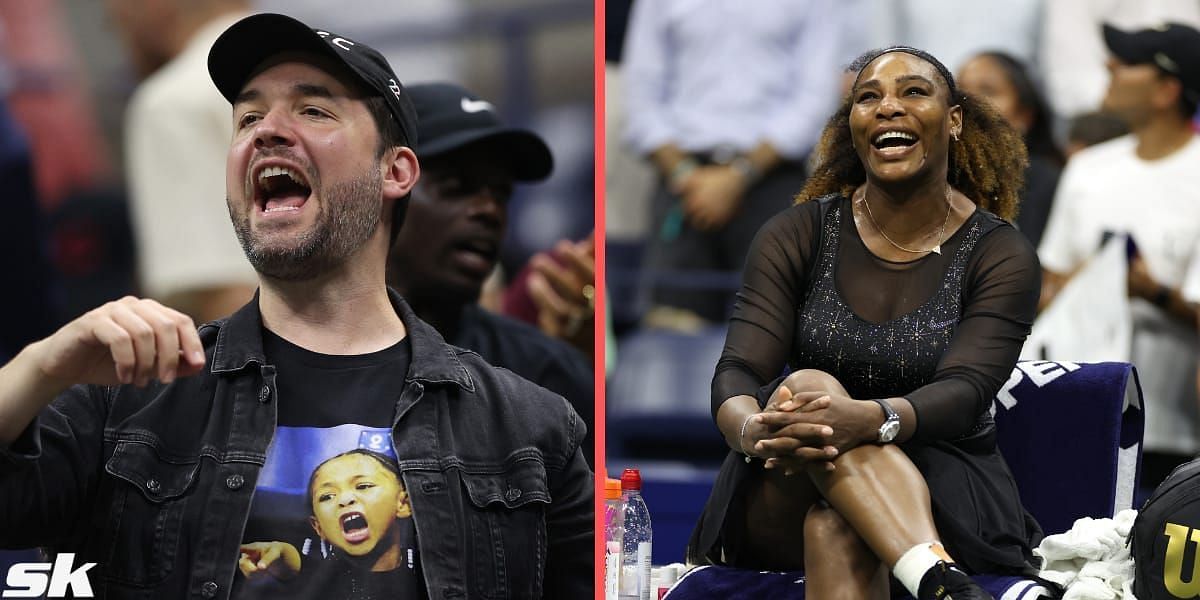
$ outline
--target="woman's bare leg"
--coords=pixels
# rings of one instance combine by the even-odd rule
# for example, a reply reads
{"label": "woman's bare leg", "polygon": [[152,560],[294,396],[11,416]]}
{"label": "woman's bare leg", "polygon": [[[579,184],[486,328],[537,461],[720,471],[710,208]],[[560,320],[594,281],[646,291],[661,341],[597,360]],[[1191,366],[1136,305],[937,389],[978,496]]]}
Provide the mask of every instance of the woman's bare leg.
{"label": "woman's bare leg", "polygon": [[859,534],[880,559],[891,568],[908,549],[919,544],[940,541],[932,519],[929,492],[923,477],[904,453],[895,446],[864,445],[848,451],[835,460],[837,469],[831,472],[812,467],[807,471],[824,497]]}
{"label": "woman's bare leg", "polygon": [[805,554],[805,597],[814,600],[886,600],[890,597],[889,570],[866,544],[853,528],[836,510],[821,501],[811,507],[805,519],[804,538],[805,547],[813,550]]}
{"label": "woman's bare leg", "polygon": [[785,476],[780,469],[758,469],[758,473],[748,483],[746,493],[746,536],[743,547],[746,556],[738,562],[753,567],[780,571],[799,570],[805,567],[805,516],[810,507],[820,499],[820,494],[811,479],[801,476]]}
{"label": "woman's bare leg", "polygon": [[[907,550],[919,544],[940,541],[932,517],[928,487],[923,477],[907,456],[897,446],[866,444],[843,453],[833,463],[838,467],[830,473],[817,464],[808,469],[809,479],[838,514],[847,521],[879,558],[890,568]],[[791,374],[785,383],[793,393],[817,391],[849,396],[843,386],[830,374],[814,370],[802,370]]]}

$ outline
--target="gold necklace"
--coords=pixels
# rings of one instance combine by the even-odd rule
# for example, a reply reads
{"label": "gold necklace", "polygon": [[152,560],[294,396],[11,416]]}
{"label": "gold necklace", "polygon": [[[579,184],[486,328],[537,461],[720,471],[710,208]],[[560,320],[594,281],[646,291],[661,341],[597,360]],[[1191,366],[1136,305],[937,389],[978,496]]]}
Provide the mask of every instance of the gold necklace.
{"label": "gold necklace", "polygon": [[894,247],[902,251],[915,254],[922,254],[928,252],[932,252],[941,255],[941,245],[944,241],[944,235],[952,207],[951,202],[951,186],[947,185],[946,190],[947,213],[941,226],[938,233],[938,242],[933,248],[926,250],[915,250],[907,248],[898,244],[887,235],[874,218],[868,201],[865,196],[865,186],[863,189],[860,201],[866,207],[866,211],[872,224],[885,240]]}

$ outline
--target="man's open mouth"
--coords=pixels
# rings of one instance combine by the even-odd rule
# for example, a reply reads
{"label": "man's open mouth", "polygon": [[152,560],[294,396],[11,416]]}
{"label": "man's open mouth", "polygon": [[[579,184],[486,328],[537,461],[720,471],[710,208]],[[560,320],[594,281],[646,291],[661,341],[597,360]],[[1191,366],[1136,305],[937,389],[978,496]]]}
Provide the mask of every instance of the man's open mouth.
{"label": "man's open mouth", "polygon": [[340,516],[340,520],[345,540],[353,544],[357,544],[366,540],[369,536],[369,532],[367,520],[363,514],[359,512],[350,512]]}
{"label": "man's open mouth", "polygon": [[497,258],[499,251],[499,244],[494,238],[486,237],[473,237],[464,239],[454,245],[457,250],[474,253],[489,261],[493,261]]}
{"label": "man's open mouth", "polygon": [[299,170],[284,166],[269,165],[259,169],[254,179],[255,195],[258,206],[264,214],[298,211],[311,195],[312,189],[304,173]]}

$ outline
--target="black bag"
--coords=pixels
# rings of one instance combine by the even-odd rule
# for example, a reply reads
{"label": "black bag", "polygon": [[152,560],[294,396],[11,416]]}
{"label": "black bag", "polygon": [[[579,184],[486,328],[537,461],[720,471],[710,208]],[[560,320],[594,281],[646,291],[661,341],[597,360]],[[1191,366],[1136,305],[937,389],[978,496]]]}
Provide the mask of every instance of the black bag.
{"label": "black bag", "polygon": [[1138,600],[1170,600],[1200,597],[1200,458],[1178,467],[1158,486],[1139,512],[1129,536],[1130,549],[1135,565],[1135,578],[1132,588]]}

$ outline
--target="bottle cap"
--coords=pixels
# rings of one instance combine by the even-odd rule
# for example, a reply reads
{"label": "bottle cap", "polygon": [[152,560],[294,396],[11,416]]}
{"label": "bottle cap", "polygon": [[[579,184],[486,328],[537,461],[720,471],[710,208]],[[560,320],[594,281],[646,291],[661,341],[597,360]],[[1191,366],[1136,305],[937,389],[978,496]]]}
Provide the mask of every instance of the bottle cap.
{"label": "bottle cap", "polygon": [[621,496],[621,489],[622,485],[620,480],[611,478],[606,478],[605,483],[605,499],[619,499]]}
{"label": "bottle cap", "polygon": [[621,475],[621,490],[641,490],[642,486],[642,481],[639,469],[626,468]]}

